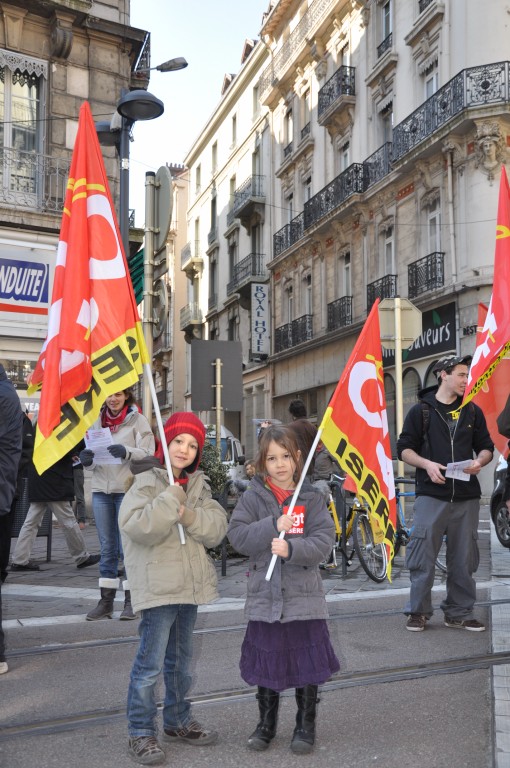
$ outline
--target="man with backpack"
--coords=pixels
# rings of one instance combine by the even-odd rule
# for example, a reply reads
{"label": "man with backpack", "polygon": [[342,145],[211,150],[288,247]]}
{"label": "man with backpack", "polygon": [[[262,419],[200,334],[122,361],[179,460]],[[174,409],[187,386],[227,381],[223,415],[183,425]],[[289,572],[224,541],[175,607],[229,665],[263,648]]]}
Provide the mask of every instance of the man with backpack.
{"label": "man with backpack", "polygon": [[[473,631],[485,631],[485,625],[473,617],[473,609],[476,598],[476,585],[473,575],[479,564],[477,537],[481,489],[477,476],[483,466],[491,461],[494,449],[481,408],[471,402],[459,411],[466,385],[471,357],[451,356],[440,358],[433,369],[439,384],[419,392],[420,402],[411,408],[405,419],[402,432],[397,441],[398,458],[416,468],[416,498],[414,506],[414,525],[406,555],[406,564],[410,572],[411,587],[409,600],[404,611],[408,618],[406,629],[416,632],[424,630],[433,613],[431,595],[434,578],[435,561],[445,534],[447,538],[447,593],[441,604],[445,626]],[[469,460],[458,478],[449,477],[448,464]]]}

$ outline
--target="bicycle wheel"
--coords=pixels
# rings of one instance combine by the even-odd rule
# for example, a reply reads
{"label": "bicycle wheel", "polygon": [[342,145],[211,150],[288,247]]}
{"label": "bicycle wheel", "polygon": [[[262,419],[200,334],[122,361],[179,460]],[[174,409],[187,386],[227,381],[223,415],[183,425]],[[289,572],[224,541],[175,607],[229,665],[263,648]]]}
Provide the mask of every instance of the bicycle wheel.
{"label": "bicycle wheel", "polygon": [[375,544],[368,516],[365,512],[357,512],[354,520],[353,531],[354,547],[363,568],[369,577],[376,582],[380,583],[385,580],[387,568],[387,555],[384,543],[379,544]]}
{"label": "bicycle wheel", "polygon": [[447,571],[446,560],[446,536],[443,536],[443,539],[441,547],[435,562],[436,567],[444,573],[448,572]]}

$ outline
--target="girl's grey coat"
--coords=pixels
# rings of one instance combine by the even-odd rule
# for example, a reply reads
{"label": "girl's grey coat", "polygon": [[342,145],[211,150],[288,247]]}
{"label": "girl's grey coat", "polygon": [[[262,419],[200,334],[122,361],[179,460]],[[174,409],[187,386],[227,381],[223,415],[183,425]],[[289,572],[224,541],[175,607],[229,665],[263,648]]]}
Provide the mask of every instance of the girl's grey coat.
{"label": "girl's grey coat", "polygon": [[135,480],[122,501],[119,516],[119,524],[134,611],[170,604],[203,604],[213,601],[218,597],[216,568],[205,550],[219,544],[225,536],[227,525],[226,513],[219,503],[213,499],[203,471],[197,471],[190,475],[186,489],[186,506],[196,511],[196,519],[185,531],[186,544],[181,544],[177,526],[180,504],[170,487],[167,472],[162,468],[154,468],[138,473],[136,465],[144,463],[133,461],[131,467]]}
{"label": "girl's grey coat", "polygon": [[246,618],[270,623],[323,618],[328,616],[322,581],[318,566],[330,554],[334,541],[334,526],[321,493],[305,479],[296,504],[306,507],[304,530],[304,535],[294,534],[285,535],[291,549],[287,559],[278,558],[270,582],[264,579],[271,560],[271,540],[279,535],[275,522],[282,512],[273,494],[258,475],[252,481],[235,508],[230,523],[227,535],[234,549],[241,554],[249,555],[250,562],[247,599],[245,609]]}

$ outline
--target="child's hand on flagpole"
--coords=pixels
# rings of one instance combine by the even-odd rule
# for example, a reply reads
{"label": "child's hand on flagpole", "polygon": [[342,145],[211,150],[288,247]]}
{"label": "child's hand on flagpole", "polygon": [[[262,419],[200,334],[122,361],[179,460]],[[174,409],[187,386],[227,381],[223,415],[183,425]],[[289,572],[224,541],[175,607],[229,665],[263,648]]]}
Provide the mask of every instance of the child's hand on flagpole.
{"label": "child's hand on flagpole", "polygon": [[284,534],[290,530],[293,526],[293,519],[292,515],[284,514],[278,518],[276,523],[278,532]]}
{"label": "child's hand on flagpole", "polygon": [[285,558],[289,557],[289,547],[288,542],[284,539],[279,537],[272,540],[271,547],[271,551],[273,556]]}

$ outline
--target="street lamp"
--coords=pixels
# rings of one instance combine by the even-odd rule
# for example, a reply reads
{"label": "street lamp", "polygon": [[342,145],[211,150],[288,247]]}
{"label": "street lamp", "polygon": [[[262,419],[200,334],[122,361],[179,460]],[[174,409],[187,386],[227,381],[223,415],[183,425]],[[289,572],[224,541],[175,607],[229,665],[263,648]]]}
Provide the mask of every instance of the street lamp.
{"label": "street lamp", "polygon": [[[96,122],[96,128],[100,144],[104,146],[113,146],[117,147],[120,159],[120,179],[119,226],[126,257],[129,258],[129,146],[131,129],[135,122],[141,120],[152,120],[162,115],[164,111],[164,103],[149,92],[143,89],[124,92],[117,104],[117,112],[110,122]],[[177,71],[188,66],[187,61],[182,57],[177,57],[152,68],[137,70],[137,75],[154,70],[162,72]]]}

